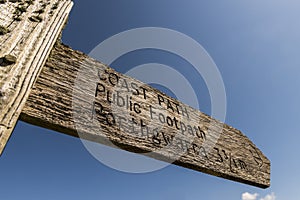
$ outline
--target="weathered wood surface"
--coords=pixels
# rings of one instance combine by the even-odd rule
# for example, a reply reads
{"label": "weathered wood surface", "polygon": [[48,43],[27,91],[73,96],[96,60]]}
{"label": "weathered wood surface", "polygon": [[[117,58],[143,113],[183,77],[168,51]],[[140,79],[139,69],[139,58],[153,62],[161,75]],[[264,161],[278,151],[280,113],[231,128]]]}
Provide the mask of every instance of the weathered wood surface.
{"label": "weathered wood surface", "polygon": [[5,0],[0,1],[0,154],[1,154],[9,138],[18,119],[22,109],[29,95],[31,88],[47,58],[65,23],[72,6],[72,2],[68,0]]}
{"label": "weathered wood surface", "polygon": [[270,162],[254,144],[238,130],[223,124],[200,112],[175,100],[135,79],[125,76],[77,51],[75,51],[64,45],[57,43],[39,77],[21,114],[21,120],[33,124],[74,136],[94,141],[112,146],[116,145],[126,150],[138,153],[185,167],[228,179],[264,188],[269,187],[270,183]]}

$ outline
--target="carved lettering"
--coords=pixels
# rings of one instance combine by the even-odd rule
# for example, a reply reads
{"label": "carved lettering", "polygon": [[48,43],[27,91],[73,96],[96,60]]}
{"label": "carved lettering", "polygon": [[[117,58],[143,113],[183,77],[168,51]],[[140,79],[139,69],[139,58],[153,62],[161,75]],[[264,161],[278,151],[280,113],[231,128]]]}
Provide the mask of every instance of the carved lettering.
{"label": "carved lettering", "polygon": [[214,147],[215,150],[217,151],[218,159],[215,160],[218,162],[223,162],[223,159],[221,154],[220,153],[220,152],[218,148]]}
{"label": "carved lettering", "polygon": [[262,167],[263,163],[263,162],[262,158],[261,158],[259,153],[257,152],[256,148],[255,148],[251,145],[250,145],[252,149],[251,148],[250,152],[252,155],[254,160],[260,169]]}
{"label": "carved lettering", "polygon": [[189,118],[189,114],[186,107],[181,106],[175,102],[174,102],[169,99],[165,99],[162,95],[158,94],[157,97],[158,102],[159,106],[160,106],[174,113],[181,115],[181,116]]}
{"label": "carved lettering", "polygon": [[[143,90],[141,86],[133,82],[130,82],[113,73],[104,71],[106,72],[99,72],[99,77],[100,81],[105,81],[113,87],[113,89],[107,89],[104,83],[99,82],[96,86],[95,96],[96,100],[93,106],[93,118],[96,114],[110,126],[115,126],[120,130],[136,135],[150,141],[156,147],[161,148],[170,145],[178,149],[178,153],[183,152],[183,153],[192,154],[206,160],[213,160],[218,163],[225,166],[229,166],[231,172],[236,173],[240,171],[247,171],[248,167],[245,161],[240,158],[232,157],[232,153],[218,147],[214,147],[212,152],[208,153],[204,147],[191,141],[189,142],[179,137],[175,137],[162,131],[162,127],[166,127],[170,128],[176,132],[188,137],[197,138],[204,142],[207,138],[206,133],[201,127],[200,124],[196,125],[190,124],[184,120],[189,118],[189,114],[186,108],[159,94],[157,96],[157,105],[154,104],[143,106],[135,100],[133,100],[133,96],[137,96],[141,95],[141,98],[147,99],[146,90]],[[100,98],[110,105],[114,105],[127,110],[131,113],[137,114],[136,116],[130,115],[130,118],[128,118],[114,114],[108,111],[104,111],[104,106],[100,103],[96,101]],[[258,165],[261,165],[261,159],[253,147],[250,151],[253,156],[253,158]],[[139,114],[145,114],[149,117],[148,119],[157,123],[157,127],[149,126],[148,123],[147,118],[139,118]],[[175,116],[169,115],[171,111]]]}

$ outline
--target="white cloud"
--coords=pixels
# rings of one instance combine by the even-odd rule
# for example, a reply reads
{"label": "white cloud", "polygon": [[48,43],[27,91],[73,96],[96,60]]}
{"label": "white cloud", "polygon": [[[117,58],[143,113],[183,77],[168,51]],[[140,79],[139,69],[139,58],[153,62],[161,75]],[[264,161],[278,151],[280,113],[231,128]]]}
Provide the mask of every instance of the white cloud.
{"label": "white cloud", "polygon": [[[246,192],[242,194],[242,200],[257,200],[259,195],[260,194],[255,193],[253,194]],[[260,200],[276,200],[276,197],[274,193],[272,193],[267,195],[263,198],[260,198]]]}
{"label": "white cloud", "polygon": [[272,193],[268,195],[263,198],[259,199],[262,200],[275,200],[276,198],[275,194],[273,193]]}
{"label": "white cloud", "polygon": [[256,200],[259,195],[257,193],[253,194],[251,194],[247,192],[245,193],[243,193],[242,196],[242,200]]}

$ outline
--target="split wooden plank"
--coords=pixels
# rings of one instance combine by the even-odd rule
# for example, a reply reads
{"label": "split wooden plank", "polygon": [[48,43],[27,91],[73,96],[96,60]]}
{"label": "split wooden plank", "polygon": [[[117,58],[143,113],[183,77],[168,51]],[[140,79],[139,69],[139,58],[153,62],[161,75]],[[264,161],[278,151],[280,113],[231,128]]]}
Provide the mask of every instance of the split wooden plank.
{"label": "split wooden plank", "polygon": [[0,89],[0,154],[1,154],[11,134],[18,119],[22,109],[29,95],[31,88],[40,72],[53,46],[60,34],[66,22],[73,3],[69,0],[21,0],[15,1],[7,0],[0,2]]}
{"label": "split wooden plank", "polygon": [[80,52],[75,51],[64,45],[57,43],[54,48],[35,85],[21,114],[21,120],[36,125],[74,136],[145,155],[150,157],[209,174],[263,188],[270,187],[270,162],[263,154],[248,138],[235,128],[221,123],[202,113],[182,103],[139,81],[121,74]]}

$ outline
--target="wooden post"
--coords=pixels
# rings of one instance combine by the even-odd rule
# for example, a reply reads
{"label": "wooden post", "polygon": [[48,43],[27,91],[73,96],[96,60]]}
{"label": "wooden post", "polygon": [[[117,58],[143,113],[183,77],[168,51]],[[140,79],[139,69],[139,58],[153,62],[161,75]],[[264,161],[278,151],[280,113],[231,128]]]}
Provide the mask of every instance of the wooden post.
{"label": "wooden post", "polygon": [[22,0],[16,1],[8,0],[0,1],[0,92],[0,154],[1,154],[13,130],[25,103],[29,95],[31,88],[40,72],[53,46],[60,34],[63,27],[66,22],[73,3],[69,0]]}
{"label": "wooden post", "polygon": [[[270,162],[263,154],[248,138],[235,128],[225,125],[198,111],[180,102],[141,82],[121,74],[81,53],[61,44],[57,43],[39,77],[22,112],[21,117],[23,121],[67,134],[112,146],[112,144],[132,152],[143,153],[151,157],[185,167],[228,179],[264,188],[270,186]],[[99,77],[95,83],[91,82],[93,79],[89,73],[82,76],[82,80],[77,79],[79,71],[90,71],[94,66],[96,70],[93,74]],[[94,90],[89,91],[83,85],[94,84]],[[74,109],[80,113],[79,120],[74,119]],[[75,90],[83,90],[83,95],[77,95]],[[79,105],[74,107],[74,99],[79,99]],[[93,120],[98,121],[98,126],[93,126]],[[80,88],[76,87],[76,81],[80,81]],[[165,152],[161,150],[168,146]]]}

